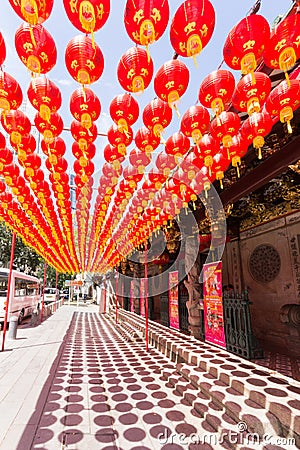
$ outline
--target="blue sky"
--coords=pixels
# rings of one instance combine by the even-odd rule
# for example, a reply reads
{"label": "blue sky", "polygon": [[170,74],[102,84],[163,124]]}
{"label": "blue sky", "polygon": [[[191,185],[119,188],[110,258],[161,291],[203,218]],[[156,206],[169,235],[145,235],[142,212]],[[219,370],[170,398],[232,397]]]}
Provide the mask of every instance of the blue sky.
{"label": "blue sky", "polygon": [[[123,91],[117,80],[117,64],[122,54],[129,48],[135,45],[128,37],[123,22],[125,0],[111,0],[111,8],[110,17],[102,29],[95,33],[95,38],[103,53],[105,61],[105,66],[103,74],[99,81],[91,86],[101,101],[102,111],[100,118],[97,122],[98,131],[105,133],[107,128],[112,122],[109,115],[109,105],[112,99]],[[227,34],[236,23],[243,18],[255,2],[255,0],[211,0],[216,14],[216,26],[211,40],[198,58],[198,69],[191,59],[182,58],[190,71],[190,83],[187,91],[179,104],[179,109],[182,115],[187,108],[197,102],[199,86],[204,77],[213,70],[217,69],[222,59],[222,50]],[[55,0],[53,10],[49,19],[43,24],[51,34],[56,42],[58,53],[58,61],[56,66],[46,75],[59,86],[63,97],[63,104],[59,112],[62,116],[67,128],[73,119],[69,111],[69,97],[78,85],[71,77],[65,67],[64,60],[65,48],[70,39],[80,33],[71,23],[68,19],[64,9],[62,0]],[[7,50],[7,57],[3,69],[15,77],[20,84],[25,96],[30,80],[30,75],[26,68],[19,60],[14,45],[14,37],[15,31],[22,22],[10,5],[8,0],[1,0],[0,29],[5,39]],[[170,21],[164,36],[156,43],[150,46],[150,52],[153,59],[155,73],[164,62],[172,58],[174,53],[169,40],[169,28],[172,17],[182,1],[178,0],[169,0],[170,10]],[[262,0],[262,6],[260,12],[268,21],[271,26],[274,19],[278,14],[284,14],[292,4],[292,0]],[[103,161],[102,151],[107,142],[106,138],[97,138],[97,153],[94,161],[98,174]],[[137,98],[141,112],[146,104],[155,97],[153,86],[153,81],[145,92]],[[68,148],[67,157],[71,171],[74,159],[70,150],[72,138],[66,130],[61,136],[66,141]],[[172,124],[166,131],[165,138],[179,129],[180,120],[174,112]],[[140,119],[134,126],[134,132],[143,124]],[[238,72],[233,75],[239,77]],[[131,145],[130,150],[135,146]]]}

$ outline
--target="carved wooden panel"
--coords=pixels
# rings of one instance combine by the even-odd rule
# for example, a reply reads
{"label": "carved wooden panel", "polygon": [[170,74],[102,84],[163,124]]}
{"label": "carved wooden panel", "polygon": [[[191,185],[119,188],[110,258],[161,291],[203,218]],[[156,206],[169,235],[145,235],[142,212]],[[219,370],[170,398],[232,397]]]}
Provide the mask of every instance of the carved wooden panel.
{"label": "carved wooden panel", "polygon": [[273,281],[278,275],[280,271],[281,263],[280,256],[277,250],[272,246],[268,244],[263,244],[256,247],[251,254],[249,260],[249,271],[251,275],[256,281],[266,283]]}

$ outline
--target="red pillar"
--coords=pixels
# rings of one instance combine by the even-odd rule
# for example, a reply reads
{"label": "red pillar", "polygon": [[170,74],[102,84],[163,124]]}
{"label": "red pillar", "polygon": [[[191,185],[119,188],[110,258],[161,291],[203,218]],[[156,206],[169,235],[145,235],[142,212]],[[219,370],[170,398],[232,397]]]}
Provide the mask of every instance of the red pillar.
{"label": "red pillar", "polygon": [[103,304],[103,312],[106,313],[106,278],[104,278],[104,289]]}
{"label": "red pillar", "polygon": [[44,311],[44,295],[46,294],[44,294],[46,283],[46,276],[47,264],[48,263],[44,262],[44,277],[43,288],[42,301],[41,318],[41,322],[43,321]]}
{"label": "red pillar", "polygon": [[17,233],[13,232],[12,237],[11,249],[10,264],[8,279],[6,305],[3,334],[2,345],[2,351],[4,351],[5,341],[6,332],[8,319],[8,315],[10,299],[11,285],[12,274],[14,257],[15,246],[16,238],[16,234]]}
{"label": "red pillar", "polygon": [[148,344],[149,338],[149,307],[148,298],[149,294],[148,285],[148,256],[147,241],[145,244],[145,318],[146,328],[145,332],[146,346],[146,351],[148,351],[149,343]]}

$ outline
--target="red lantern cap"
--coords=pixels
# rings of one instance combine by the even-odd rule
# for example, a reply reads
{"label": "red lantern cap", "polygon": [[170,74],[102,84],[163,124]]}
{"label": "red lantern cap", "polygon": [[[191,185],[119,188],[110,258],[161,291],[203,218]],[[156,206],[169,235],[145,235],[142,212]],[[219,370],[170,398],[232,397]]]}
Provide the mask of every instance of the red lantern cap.
{"label": "red lantern cap", "polygon": [[184,57],[196,57],[208,43],[213,33],[215,24],[215,11],[209,0],[187,0],[182,3],[177,10],[173,18],[170,29],[170,37],[171,43],[176,53]]}

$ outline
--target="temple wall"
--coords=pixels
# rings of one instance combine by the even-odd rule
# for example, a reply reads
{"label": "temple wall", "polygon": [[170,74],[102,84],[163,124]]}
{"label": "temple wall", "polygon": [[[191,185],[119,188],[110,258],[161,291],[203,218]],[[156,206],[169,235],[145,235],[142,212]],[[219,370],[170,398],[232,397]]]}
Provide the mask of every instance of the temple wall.
{"label": "temple wall", "polygon": [[300,356],[300,212],[261,225],[243,232],[240,237],[240,241],[235,241],[227,243],[223,258],[223,265],[224,271],[223,284],[231,283],[237,291],[247,286],[249,298],[252,303],[251,308],[251,317],[254,334],[265,348],[270,348],[294,355]]}

